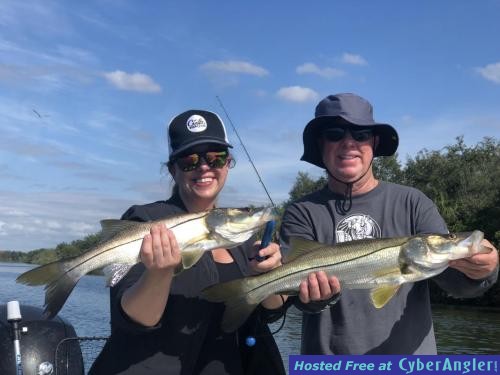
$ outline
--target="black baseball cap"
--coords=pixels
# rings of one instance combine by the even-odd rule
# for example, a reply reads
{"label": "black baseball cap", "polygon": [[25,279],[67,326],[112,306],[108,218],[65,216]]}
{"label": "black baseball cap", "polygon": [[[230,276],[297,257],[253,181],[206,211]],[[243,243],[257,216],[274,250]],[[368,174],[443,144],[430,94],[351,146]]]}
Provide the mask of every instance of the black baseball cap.
{"label": "black baseball cap", "polygon": [[203,110],[188,110],[174,117],[170,122],[168,128],[169,161],[173,160],[191,147],[202,144],[212,144],[230,148],[234,147],[228,141],[226,129],[221,119],[216,113]]}
{"label": "black baseball cap", "polygon": [[316,140],[321,137],[321,132],[329,127],[341,125],[348,125],[365,126],[373,129],[374,133],[379,136],[379,141],[378,145],[374,151],[374,156],[391,156],[396,152],[399,142],[398,134],[394,128],[388,124],[374,122],[372,105],[365,99],[355,94],[349,93],[340,93],[342,94],[329,95],[318,103],[315,110],[315,118],[308,123],[303,132],[304,153],[300,159],[320,167],[325,168],[322,158],[321,151]]}

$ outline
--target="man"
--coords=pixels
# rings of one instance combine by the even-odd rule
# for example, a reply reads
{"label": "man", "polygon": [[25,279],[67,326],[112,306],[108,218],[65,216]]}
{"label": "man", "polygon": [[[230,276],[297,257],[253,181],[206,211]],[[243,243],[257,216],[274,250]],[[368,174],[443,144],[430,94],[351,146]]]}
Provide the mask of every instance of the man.
{"label": "man", "polygon": [[[308,123],[303,132],[304,153],[301,159],[326,170],[328,177],[328,186],[297,201],[288,208],[283,218],[281,233],[282,247],[285,254],[290,236],[296,236],[329,244],[364,238],[398,237],[426,233],[448,233],[446,225],[433,202],[417,189],[377,180],[373,175],[372,164],[374,157],[394,155],[398,146],[398,134],[391,125],[374,122],[371,103],[354,94],[329,95],[316,106],[315,118]],[[326,308],[326,302],[321,305],[322,311],[311,313],[311,305],[318,305],[316,298],[304,299],[302,295],[297,305],[304,310],[301,353],[306,354],[437,354],[431,314],[428,280],[415,283],[403,284],[395,297],[383,309],[377,309],[371,304],[368,290],[343,290],[338,302]],[[495,249],[489,253],[451,262],[448,269],[432,279],[442,288],[456,297],[473,297],[482,294],[496,281],[498,274],[498,255]],[[334,285],[334,281],[325,282],[326,276],[320,272],[317,276],[320,291],[323,285]],[[312,291],[317,290],[303,283],[302,287]],[[493,247],[488,241],[484,240],[486,246]]]}

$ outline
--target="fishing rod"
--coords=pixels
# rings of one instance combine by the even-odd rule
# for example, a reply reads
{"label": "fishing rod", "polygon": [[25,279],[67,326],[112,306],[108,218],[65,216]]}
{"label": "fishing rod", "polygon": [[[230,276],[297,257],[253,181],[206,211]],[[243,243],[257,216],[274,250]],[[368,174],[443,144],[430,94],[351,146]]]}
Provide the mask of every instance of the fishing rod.
{"label": "fishing rod", "polygon": [[232,121],[221,100],[217,95],[216,98],[218,101],[230,124],[240,143],[246,155],[256,174],[261,184],[265,191],[265,192],[273,207],[276,208],[276,206],[271,197],[262,179],[245,146],[235,126]]}
{"label": "fishing rod", "polygon": [[[241,145],[260,182],[266,193],[269,200],[274,208],[277,208],[269,193],[257,169],[238,132],[219,96],[215,96],[218,101]],[[271,219],[266,225],[266,226],[259,249],[267,247],[272,238],[273,233],[275,228],[275,221]],[[257,254],[255,257],[256,260],[260,262],[266,259],[266,257],[262,257]]]}
{"label": "fishing rod", "polygon": [[[229,122],[241,145],[258,178],[260,183],[264,189],[267,196],[273,207],[276,208],[276,206],[269,193],[258,171],[237,130],[230,117],[219,96],[216,95],[216,99],[217,99],[225,115]],[[271,240],[276,224],[274,220],[270,220],[266,225],[259,250],[263,248],[268,246]],[[254,346],[256,343],[256,337],[251,335],[245,339],[245,344],[250,347]],[[286,310],[280,327],[276,331],[271,333],[273,335],[282,329],[284,325],[286,318]],[[262,257],[257,254],[254,258],[259,262],[264,260],[268,257]],[[284,305],[284,299],[283,302]]]}

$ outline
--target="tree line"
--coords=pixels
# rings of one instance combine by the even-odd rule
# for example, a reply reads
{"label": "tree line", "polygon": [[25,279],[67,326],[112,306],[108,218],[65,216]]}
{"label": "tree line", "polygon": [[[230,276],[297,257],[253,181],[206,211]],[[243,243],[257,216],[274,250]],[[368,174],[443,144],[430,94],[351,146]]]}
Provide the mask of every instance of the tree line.
{"label": "tree line", "polygon": [[98,243],[100,238],[100,233],[91,234],[82,239],[75,240],[69,243],[64,242],[59,244],[54,248],[41,248],[27,252],[17,251],[0,251],[0,262],[10,262],[34,264],[46,264],[61,259],[75,257],[85,252]]}
{"label": "tree line", "polygon": [[[473,146],[467,146],[462,137],[457,137],[454,143],[440,150],[422,150],[414,157],[408,157],[404,166],[398,160],[398,155],[375,158],[373,163],[374,175],[380,180],[412,186],[420,190],[435,202],[448,227],[451,232],[470,231],[476,229],[483,231],[485,235],[498,249],[500,244],[500,190],[498,186],[500,179],[500,141],[492,137],[487,137]],[[0,261],[43,264],[56,260],[76,256],[85,252],[99,241],[100,233],[88,235],[83,239],[57,245],[55,249],[39,249],[28,252],[0,251]],[[327,181],[326,175],[313,179],[307,173],[299,172],[289,194],[289,199],[282,204],[279,209],[282,214],[290,203],[303,196],[324,186]],[[449,299],[442,290],[436,287],[430,288],[433,302],[460,303],[471,303],[477,305],[500,306],[500,284],[498,283],[481,298],[464,300]]]}

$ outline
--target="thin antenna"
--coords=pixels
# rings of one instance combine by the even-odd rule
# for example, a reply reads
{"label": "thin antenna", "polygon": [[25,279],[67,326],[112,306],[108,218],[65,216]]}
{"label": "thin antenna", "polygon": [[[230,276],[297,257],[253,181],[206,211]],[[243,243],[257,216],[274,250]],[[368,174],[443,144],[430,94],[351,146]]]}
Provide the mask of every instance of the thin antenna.
{"label": "thin antenna", "polygon": [[271,197],[260,175],[249,154],[231,119],[226,110],[219,96],[216,96],[217,99],[227,118],[240,143],[245,153],[255,172],[269,199],[273,207],[277,207],[276,206]]}

